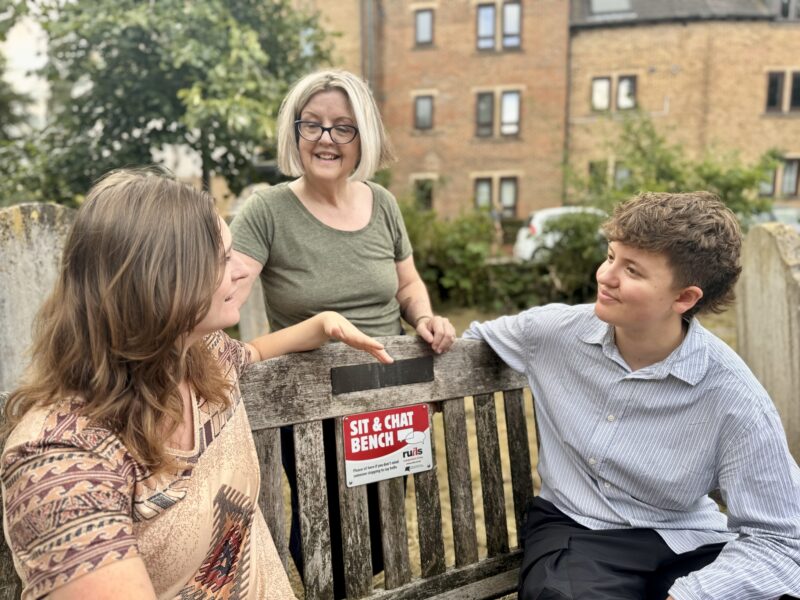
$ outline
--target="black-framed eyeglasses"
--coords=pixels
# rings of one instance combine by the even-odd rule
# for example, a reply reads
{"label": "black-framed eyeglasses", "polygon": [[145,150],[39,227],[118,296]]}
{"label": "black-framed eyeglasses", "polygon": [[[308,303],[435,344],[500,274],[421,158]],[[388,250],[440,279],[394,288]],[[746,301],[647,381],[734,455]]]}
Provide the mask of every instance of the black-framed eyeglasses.
{"label": "black-framed eyeglasses", "polygon": [[329,127],[324,127],[321,123],[312,121],[296,120],[294,123],[298,135],[304,139],[311,142],[316,142],[320,140],[325,132],[328,132],[331,139],[334,143],[341,144],[346,144],[351,142],[355,139],[359,132],[357,127],[350,125],[336,125]]}

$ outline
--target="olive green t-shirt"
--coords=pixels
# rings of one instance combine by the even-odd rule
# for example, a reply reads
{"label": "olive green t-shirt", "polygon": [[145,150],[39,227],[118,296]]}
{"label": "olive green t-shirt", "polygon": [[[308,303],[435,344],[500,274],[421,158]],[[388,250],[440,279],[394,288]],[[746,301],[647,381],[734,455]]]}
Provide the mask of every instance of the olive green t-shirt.
{"label": "olive green t-shirt", "polygon": [[337,311],[370,336],[395,335],[401,333],[400,312],[396,296],[398,289],[396,263],[411,255],[412,250],[397,202],[385,188],[370,182],[373,198],[372,214],[368,225],[357,231],[343,231],[327,226],[313,216],[285,183],[254,193],[245,203],[231,224],[234,249],[262,263],[261,280],[269,324],[273,331],[295,324],[325,310]]}

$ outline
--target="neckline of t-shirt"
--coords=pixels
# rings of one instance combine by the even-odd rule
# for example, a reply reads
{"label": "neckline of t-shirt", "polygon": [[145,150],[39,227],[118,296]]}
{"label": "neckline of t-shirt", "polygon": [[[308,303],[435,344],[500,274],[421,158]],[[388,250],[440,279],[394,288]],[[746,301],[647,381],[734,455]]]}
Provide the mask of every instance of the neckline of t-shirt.
{"label": "neckline of t-shirt", "polygon": [[193,458],[198,455],[200,447],[200,438],[201,432],[199,426],[200,420],[199,409],[198,405],[199,401],[191,385],[189,386],[190,396],[190,402],[192,409],[193,448],[190,450],[185,450],[166,445],[167,453],[178,458]]}
{"label": "neckline of t-shirt", "polygon": [[291,198],[300,209],[303,214],[313,223],[325,230],[341,235],[350,236],[362,234],[371,228],[376,218],[377,212],[377,196],[376,191],[371,182],[365,181],[364,182],[370,190],[372,195],[372,203],[370,219],[366,225],[360,229],[350,231],[337,229],[326,224],[315,217],[311,212],[303,203],[291,188],[288,182],[284,184]]}

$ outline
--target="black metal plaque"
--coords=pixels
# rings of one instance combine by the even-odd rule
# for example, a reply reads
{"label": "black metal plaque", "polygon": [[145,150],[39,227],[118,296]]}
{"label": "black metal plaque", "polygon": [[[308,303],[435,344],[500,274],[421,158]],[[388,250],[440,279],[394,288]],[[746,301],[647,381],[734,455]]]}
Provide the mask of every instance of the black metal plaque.
{"label": "black metal plaque", "polygon": [[433,356],[427,356],[413,359],[398,360],[391,364],[371,363],[339,367],[331,368],[331,386],[333,395],[345,393],[425,382],[434,381]]}

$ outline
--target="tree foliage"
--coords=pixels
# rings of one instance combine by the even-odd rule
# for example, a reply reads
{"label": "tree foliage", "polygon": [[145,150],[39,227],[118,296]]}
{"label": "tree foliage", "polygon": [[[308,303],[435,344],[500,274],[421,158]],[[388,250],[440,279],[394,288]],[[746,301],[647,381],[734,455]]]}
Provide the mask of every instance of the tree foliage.
{"label": "tree foliage", "polygon": [[768,209],[772,201],[758,195],[759,184],[772,176],[779,156],[778,151],[769,151],[753,164],[744,165],[735,153],[707,153],[698,160],[689,159],[680,146],[669,143],[646,115],[636,114],[623,121],[619,137],[609,143],[609,149],[618,164],[624,165],[630,176],[621,181],[602,173],[585,178],[573,177],[573,188],[577,200],[610,211],[614,205],[641,191],[663,191],[676,192],[702,190],[714,192],[737,214],[748,215]]}
{"label": "tree foliage", "polygon": [[92,180],[112,168],[153,162],[152,151],[169,144],[188,145],[201,157],[203,180],[207,185],[212,172],[224,176],[235,193],[253,180],[253,156],[272,138],[277,108],[291,82],[328,59],[329,49],[318,26],[317,17],[297,11],[289,0],[12,0],[11,20],[26,15],[38,21],[48,37],[48,62],[41,72],[51,85],[52,96],[46,128],[12,150],[30,169],[18,186],[37,179],[36,189],[54,201],[72,202],[89,187]]}

